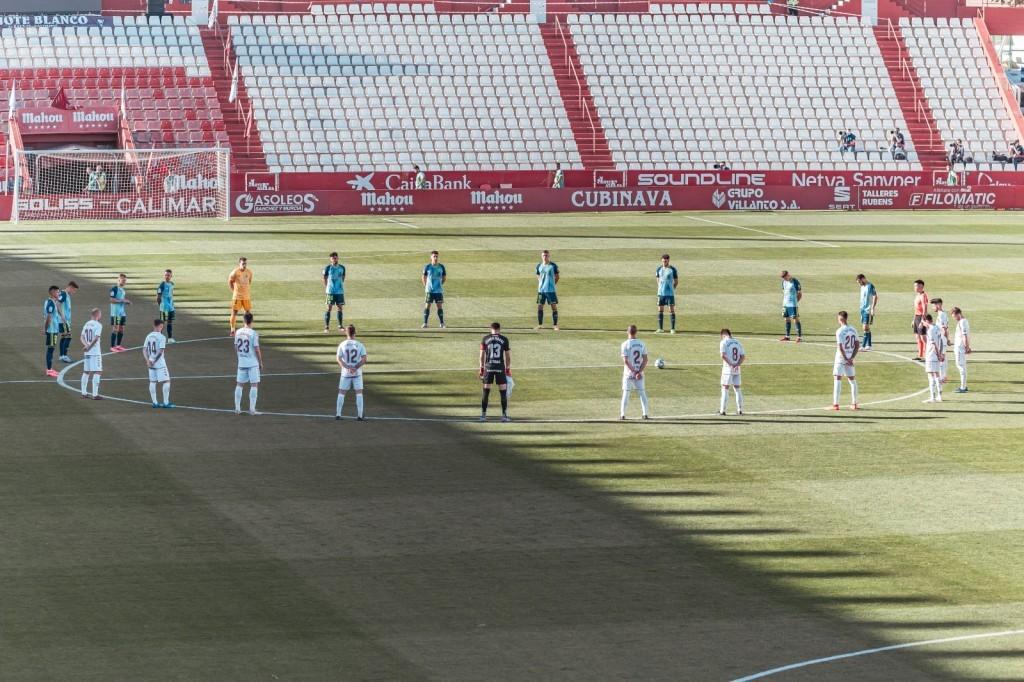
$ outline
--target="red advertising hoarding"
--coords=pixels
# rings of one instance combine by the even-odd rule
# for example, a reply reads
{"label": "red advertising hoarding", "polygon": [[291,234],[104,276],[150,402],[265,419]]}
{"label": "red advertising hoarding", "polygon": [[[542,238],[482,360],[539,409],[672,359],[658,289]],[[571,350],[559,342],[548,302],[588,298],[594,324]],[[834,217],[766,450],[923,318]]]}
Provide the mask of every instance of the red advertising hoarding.
{"label": "red advertising hoarding", "polygon": [[113,107],[88,107],[81,109],[63,109],[51,107],[18,108],[15,114],[22,136],[45,135],[90,135],[103,134],[116,135],[118,131],[118,110]]}

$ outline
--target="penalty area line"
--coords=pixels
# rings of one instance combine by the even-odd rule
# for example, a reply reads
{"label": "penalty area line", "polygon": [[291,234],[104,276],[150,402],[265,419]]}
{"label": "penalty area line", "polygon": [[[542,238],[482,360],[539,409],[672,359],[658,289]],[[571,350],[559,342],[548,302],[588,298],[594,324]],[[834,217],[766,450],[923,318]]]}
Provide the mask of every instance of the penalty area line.
{"label": "penalty area line", "polygon": [[920,641],[872,648],[825,657],[803,661],[771,669],[735,679],[731,682],[750,682],[781,673],[816,665],[824,664],[846,659],[905,649],[948,643],[976,640],[1018,636],[1024,635],[1024,629],[966,635]]}
{"label": "penalty area line", "polygon": [[820,246],[831,248],[841,248],[837,245],[789,235],[767,231],[749,227],[687,215],[685,217],[691,220],[698,221],[721,226],[729,227],[792,240],[800,241]]}

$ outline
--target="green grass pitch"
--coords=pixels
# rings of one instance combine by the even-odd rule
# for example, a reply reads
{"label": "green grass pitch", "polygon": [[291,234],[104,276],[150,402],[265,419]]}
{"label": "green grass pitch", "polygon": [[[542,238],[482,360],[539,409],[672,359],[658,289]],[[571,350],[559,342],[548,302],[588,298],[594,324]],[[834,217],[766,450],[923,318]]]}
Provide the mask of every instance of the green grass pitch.
{"label": "green grass pitch", "polygon": [[[927,640],[948,641],[838,660],[779,674],[778,679],[1024,679],[1024,634],[963,639],[1024,628],[1024,313],[1024,233],[1017,213],[873,213],[643,214],[296,219],[163,223],[22,224],[0,227],[0,434],[0,678],[18,680],[664,679],[727,680],[810,659]],[[103,308],[116,272],[126,271],[131,305],[125,346],[140,345],[156,312],[154,289],[165,268],[174,269],[178,317],[168,356],[177,410],[150,410],[140,352],[106,356],[102,393],[117,400],[87,402],[43,377],[41,307],[48,285],[77,280],[75,334],[94,305]],[[971,393],[922,406],[926,381],[909,332],[913,280],[921,277],[930,293],[964,309],[972,326]],[[334,249],[348,269],[346,321],[357,325],[368,352],[365,423],[333,421],[338,334],[323,335],[321,269]],[[227,331],[228,274],[241,254],[249,257],[266,364],[259,404],[263,417],[231,415],[235,363]],[[873,353],[857,363],[863,411],[829,412],[836,310],[857,311],[859,271],[880,289]],[[479,423],[478,341],[492,319],[500,321],[511,340],[515,379],[511,424]],[[654,422],[617,422],[621,374],[617,350],[631,321],[667,369],[647,371]],[[718,418],[718,330],[727,325],[745,345],[746,416]],[[561,332],[535,331],[535,264],[543,247],[560,267]],[[423,295],[419,276],[432,248],[448,268],[447,329],[420,330]],[[666,251],[681,272],[678,336],[656,336],[655,268]],[[781,344],[781,268],[802,280],[805,345]],[[65,380],[77,389],[80,367],[72,367]]]}

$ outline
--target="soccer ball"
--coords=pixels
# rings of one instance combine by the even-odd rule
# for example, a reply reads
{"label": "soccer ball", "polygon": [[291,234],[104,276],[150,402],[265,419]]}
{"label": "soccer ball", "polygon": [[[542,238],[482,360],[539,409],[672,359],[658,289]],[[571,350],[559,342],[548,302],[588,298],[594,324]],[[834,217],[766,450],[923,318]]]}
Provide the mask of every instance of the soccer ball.
{"label": "soccer ball", "polygon": [[657,369],[664,369],[666,365],[665,361],[661,358],[657,358],[655,362],[655,365]]}

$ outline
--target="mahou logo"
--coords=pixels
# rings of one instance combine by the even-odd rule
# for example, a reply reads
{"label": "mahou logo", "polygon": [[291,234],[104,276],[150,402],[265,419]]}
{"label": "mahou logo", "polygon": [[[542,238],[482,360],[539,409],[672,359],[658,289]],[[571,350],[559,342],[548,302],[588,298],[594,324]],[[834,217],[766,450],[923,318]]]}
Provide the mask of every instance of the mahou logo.
{"label": "mahou logo", "polygon": [[215,190],[220,188],[220,182],[218,177],[206,177],[201,174],[191,178],[184,175],[168,175],[165,179],[163,185],[164,192],[167,194],[174,194],[180,191],[189,190]]}

